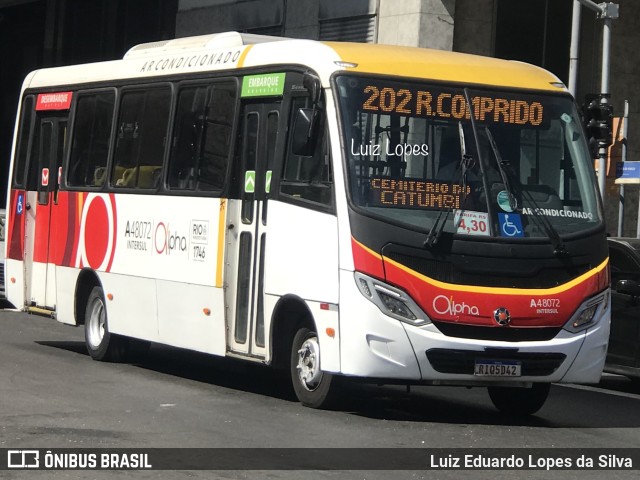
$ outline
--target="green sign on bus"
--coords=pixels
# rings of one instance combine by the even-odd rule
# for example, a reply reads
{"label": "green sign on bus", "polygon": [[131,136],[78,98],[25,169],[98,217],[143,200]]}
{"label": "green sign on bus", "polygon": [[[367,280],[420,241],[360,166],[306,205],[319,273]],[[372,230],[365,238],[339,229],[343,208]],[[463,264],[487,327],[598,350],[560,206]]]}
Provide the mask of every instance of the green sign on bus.
{"label": "green sign on bus", "polygon": [[278,96],[283,95],[286,73],[271,73],[269,74],[250,75],[243,78],[241,97],[247,97]]}

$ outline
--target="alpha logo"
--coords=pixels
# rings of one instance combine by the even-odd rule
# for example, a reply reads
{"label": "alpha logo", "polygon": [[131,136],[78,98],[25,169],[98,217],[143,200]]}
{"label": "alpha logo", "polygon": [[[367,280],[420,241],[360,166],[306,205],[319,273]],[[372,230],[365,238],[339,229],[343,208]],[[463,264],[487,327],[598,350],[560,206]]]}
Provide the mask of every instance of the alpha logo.
{"label": "alpha logo", "polygon": [[510,313],[506,308],[502,307],[499,308],[494,311],[494,320],[501,326],[506,326],[510,324],[511,320]]}
{"label": "alpha logo", "polygon": [[451,315],[453,316],[462,314],[471,315],[479,315],[479,310],[477,306],[469,305],[463,302],[458,304],[453,298],[453,296],[449,297],[442,295],[437,295],[433,301],[433,307],[436,313],[443,315]]}
{"label": "alpha logo", "polygon": [[155,251],[159,254],[163,254],[170,255],[172,251],[186,252],[187,248],[187,237],[179,235],[177,231],[171,233],[169,224],[164,224],[163,222],[159,222],[156,227],[154,237]]}

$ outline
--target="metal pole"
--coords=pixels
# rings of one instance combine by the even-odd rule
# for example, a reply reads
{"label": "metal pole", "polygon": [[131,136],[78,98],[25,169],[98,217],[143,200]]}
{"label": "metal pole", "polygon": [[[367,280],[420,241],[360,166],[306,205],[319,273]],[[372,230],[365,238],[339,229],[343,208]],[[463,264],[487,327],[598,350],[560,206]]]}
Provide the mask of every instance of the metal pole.
{"label": "metal pole", "polygon": [[[625,99],[624,106],[624,111],[622,119],[623,124],[622,127],[622,150],[621,159],[623,166],[627,159],[627,145],[628,125],[629,101]],[[620,237],[624,236],[625,197],[625,185],[620,183],[619,200],[618,225],[617,236]]]}
{"label": "metal pole", "polygon": [[[602,59],[601,90],[601,104],[608,104],[608,97],[610,93],[609,88],[610,57],[611,27],[611,18],[606,17],[603,22],[603,36]],[[606,175],[607,147],[605,143],[601,143],[599,147],[599,158],[598,181],[600,191],[604,205],[606,182]]]}
{"label": "metal pole", "polygon": [[[579,22],[575,21],[581,4],[598,13],[598,18],[603,19],[603,44],[602,49],[603,53],[602,58],[601,94],[600,98],[601,104],[607,104],[610,94],[609,89],[609,85],[611,26],[611,20],[619,18],[619,5],[611,2],[604,2],[598,4],[591,0],[574,0],[574,17],[572,27],[572,36],[570,68],[575,59],[575,64],[570,72],[570,90],[575,95],[576,88],[575,79],[571,78],[577,67],[577,51],[573,52],[575,47],[577,50],[577,40],[574,45],[574,34],[578,39]],[[598,185],[604,205],[606,182],[606,164],[607,150],[605,142],[601,142],[598,151]]]}
{"label": "metal pole", "polygon": [[591,0],[576,0],[579,2],[597,13],[601,14],[603,11],[603,7],[606,3],[598,4],[596,3]]}
{"label": "metal pole", "polygon": [[577,81],[579,54],[580,34],[581,12],[581,4],[578,0],[574,0],[573,7],[570,53],[569,76],[569,83],[568,88],[575,99],[577,92]]}

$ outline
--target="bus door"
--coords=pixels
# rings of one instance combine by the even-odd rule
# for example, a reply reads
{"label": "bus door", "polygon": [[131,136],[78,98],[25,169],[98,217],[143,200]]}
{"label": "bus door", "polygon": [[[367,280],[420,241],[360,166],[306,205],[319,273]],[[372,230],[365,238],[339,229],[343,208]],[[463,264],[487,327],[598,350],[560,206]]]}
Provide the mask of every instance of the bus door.
{"label": "bus door", "polygon": [[260,358],[265,358],[264,277],[264,259],[268,225],[268,197],[270,189],[273,160],[275,153],[281,102],[249,102],[243,105],[239,129],[238,154],[232,180],[233,184],[227,212],[227,240],[226,244],[225,301],[227,320],[228,349],[237,354]]}
{"label": "bus door", "polygon": [[48,114],[37,117],[31,157],[31,167],[28,174],[27,183],[30,193],[27,200],[25,221],[26,243],[25,268],[27,273],[25,277],[25,284],[27,306],[30,311],[41,313],[54,312],[56,303],[56,286],[55,271],[51,251],[55,238],[53,234],[52,221],[57,206],[63,154],[67,137],[67,117],[61,117],[59,112],[55,115]]}

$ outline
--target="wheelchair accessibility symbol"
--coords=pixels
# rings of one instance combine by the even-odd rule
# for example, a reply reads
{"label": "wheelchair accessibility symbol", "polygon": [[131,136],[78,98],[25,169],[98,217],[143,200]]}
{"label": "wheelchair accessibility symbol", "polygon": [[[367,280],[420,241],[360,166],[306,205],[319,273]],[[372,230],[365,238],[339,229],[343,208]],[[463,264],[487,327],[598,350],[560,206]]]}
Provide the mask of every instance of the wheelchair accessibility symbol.
{"label": "wheelchair accessibility symbol", "polygon": [[16,211],[17,215],[21,215],[23,212],[24,208],[23,195],[21,194],[19,194],[17,198]]}
{"label": "wheelchair accessibility symbol", "polygon": [[500,230],[502,236],[511,237],[524,237],[524,232],[523,230],[521,218],[519,214],[511,213],[498,213],[499,218]]}

